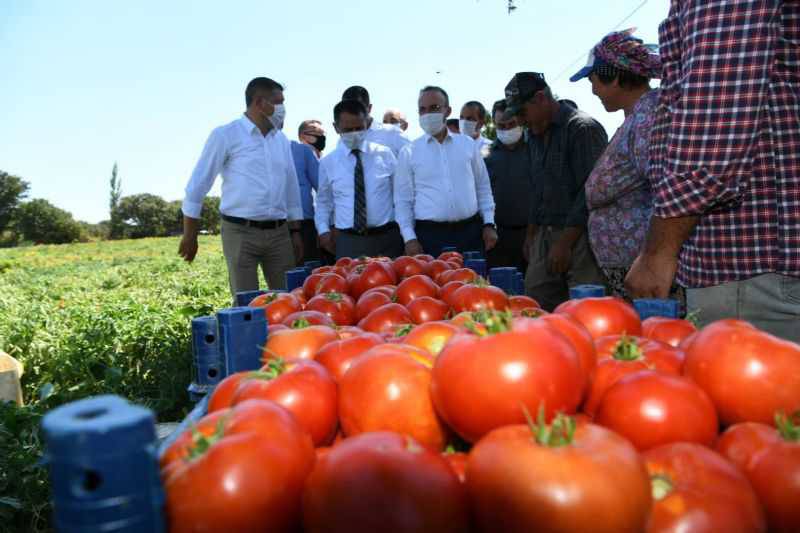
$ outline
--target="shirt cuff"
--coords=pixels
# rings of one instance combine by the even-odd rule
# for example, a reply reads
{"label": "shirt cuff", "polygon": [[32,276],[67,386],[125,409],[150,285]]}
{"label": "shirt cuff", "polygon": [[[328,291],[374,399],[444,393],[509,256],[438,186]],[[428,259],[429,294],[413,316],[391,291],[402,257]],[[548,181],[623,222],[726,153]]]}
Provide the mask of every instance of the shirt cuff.
{"label": "shirt cuff", "polygon": [[705,168],[687,175],[671,174],[661,180],[656,187],[654,202],[654,215],[660,218],[671,218],[702,215],[718,205],[740,201],[741,193],[738,187],[732,187],[716,177],[708,173]]}
{"label": "shirt cuff", "polygon": [[315,224],[316,226],[317,234],[320,235],[330,232],[330,225],[328,224]]}
{"label": "shirt cuff", "polygon": [[196,219],[200,219],[203,205],[202,203],[193,202],[188,200],[189,199],[184,199],[182,206],[182,211],[184,215],[190,218]]}
{"label": "shirt cuff", "polygon": [[483,224],[495,224],[494,213],[493,211],[487,211],[482,213]]}
{"label": "shirt cuff", "polygon": [[302,208],[290,208],[288,211],[288,221],[302,221],[304,218]]}
{"label": "shirt cuff", "polygon": [[413,227],[405,227],[401,226],[400,230],[403,238],[404,242],[409,242],[409,241],[417,239],[415,232]]}

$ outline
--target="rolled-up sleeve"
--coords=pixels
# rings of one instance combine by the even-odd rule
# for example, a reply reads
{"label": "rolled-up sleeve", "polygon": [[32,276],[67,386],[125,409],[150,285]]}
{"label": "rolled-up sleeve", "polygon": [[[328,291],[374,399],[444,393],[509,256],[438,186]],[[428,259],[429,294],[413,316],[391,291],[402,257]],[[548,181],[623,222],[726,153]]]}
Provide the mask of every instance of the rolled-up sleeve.
{"label": "rolled-up sleeve", "polygon": [[416,239],[416,234],[414,230],[414,182],[413,171],[411,167],[412,145],[406,145],[400,152],[396,171],[393,184],[394,190],[395,212],[396,220],[400,228],[401,234],[405,242]]}
{"label": "rolled-up sleeve", "polygon": [[577,193],[567,215],[564,226],[573,227],[586,225],[588,218],[588,210],[586,200],[585,183],[592,171],[598,159],[607,146],[608,140],[605,130],[599,123],[592,121],[587,121],[576,125],[569,148],[569,153],[574,180],[574,186]]}
{"label": "rolled-up sleeve", "polygon": [[213,185],[216,178],[223,169],[227,155],[227,151],[224,132],[223,128],[217,128],[211,132],[187,185],[185,189],[185,195],[182,205],[182,212],[186,217],[200,219],[204,199]]}
{"label": "rolled-up sleeve", "polygon": [[472,170],[475,178],[475,185],[477,197],[478,210],[481,214],[484,224],[494,224],[495,208],[495,204],[491,186],[491,182],[487,168],[482,155],[482,143],[474,143],[475,147],[471,161]]}

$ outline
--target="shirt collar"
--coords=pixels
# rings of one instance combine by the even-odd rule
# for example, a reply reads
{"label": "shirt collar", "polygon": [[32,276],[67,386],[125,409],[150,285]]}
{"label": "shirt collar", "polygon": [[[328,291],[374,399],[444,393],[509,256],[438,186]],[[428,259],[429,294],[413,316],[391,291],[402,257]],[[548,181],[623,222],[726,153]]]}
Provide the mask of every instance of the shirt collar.
{"label": "shirt collar", "polygon": [[552,124],[556,126],[560,126],[566,123],[569,117],[575,112],[574,108],[563,102],[559,102],[559,109],[554,119]]}
{"label": "shirt collar", "polygon": [[[247,115],[243,113],[241,119],[240,117],[239,122],[244,130],[248,135],[253,135],[254,131],[256,133],[261,137],[263,137],[258,127]],[[279,130],[273,127],[267,134],[268,137],[272,135]]]}
{"label": "shirt collar", "polygon": [[[452,141],[453,137],[453,135],[450,131],[445,124],[446,135],[442,143],[443,144],[447,142]],[[437,139],[436,139],[431,135],[427,133],[424,134],[426,141],[426,143],[430,143],[431,141],[439,143]]]}

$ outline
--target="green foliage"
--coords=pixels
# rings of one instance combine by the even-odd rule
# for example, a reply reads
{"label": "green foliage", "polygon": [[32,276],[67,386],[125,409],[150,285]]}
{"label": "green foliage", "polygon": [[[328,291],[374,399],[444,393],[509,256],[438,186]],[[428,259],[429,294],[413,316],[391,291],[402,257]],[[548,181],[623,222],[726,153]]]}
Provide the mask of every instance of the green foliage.
{"label": "green foliage", "polygon": [[110,216],[108,237],[112,239],[117,239],[122,238],[124,231],[124,225],[119,212],[118,207],[121,196],[121,179],[118,175],[118,167],[115,161],[112,171],[110,182],[110,187],[109,210]]}
{"label": "green foliage", "polygon": [[74,220],[69,212],[56,207],[46,200],[42,199],[35,199],[28,202],[22,203],[17,210],[16,217],[16,227],[23,240],[39,244],[56,244],[76,242],[81,239],[81,229],[79,224]]}
{"label": "green foliage", "polygon": [[42,453],[37,430],[40,415],[54,406],[88,396],[107,393],[119,394],[154,410],[160,422],[181,420],[189,408],[186,388],[191,381],[190,319],[230,305],[226,269],[219,237],[200,237],[200,254],[191,266],[177,256],[178,238],[113,241],[57,246],[42,246],[0,250],[0,348],[24,363],[23,386],[27,407],[21,409],[10,405],[0,406],[0,532],[5,524],[15,524],[13,531],[45,531],[49,512],[46,473],[34,465]]}
{"label": "green foliage", "polygon": [[167,236],[174,222],[174,215],[168,203],[159,196],[146,193],[122,197],[114,213],[125,223],[125,236],[132,238]]}
{"label": "green foliage", "polygon": [[213,234],[220,234],[220,213],[219,209],[220,205],[220,197],[212,196],[208,196],[204,199],[200,222],[200,226],[201,230],[205,230]]}
{"label": "green foliage", "polygon": [[0,234],[11,225],[12,220],[21,200],[25,197],[30,185],[19,177],[0,171]]}

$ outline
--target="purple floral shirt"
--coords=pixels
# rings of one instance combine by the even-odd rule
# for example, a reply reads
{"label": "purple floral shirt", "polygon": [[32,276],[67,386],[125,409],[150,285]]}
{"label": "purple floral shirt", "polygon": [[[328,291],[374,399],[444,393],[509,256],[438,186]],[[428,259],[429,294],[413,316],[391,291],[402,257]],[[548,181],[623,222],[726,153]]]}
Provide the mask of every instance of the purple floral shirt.
{"label": "purple floral shirt", "polygon": [[615,134],[604,152],[598,160],[585,185],[585,189],[589,214],[588,227],[590,243],[599,265],[608,268],[628,268],[641,251],[653,208],[653,201],[647,173],[648,167],[649,137],[655,118],[654,110],[658,101],[658,90],[652,90],[643,95]]}

